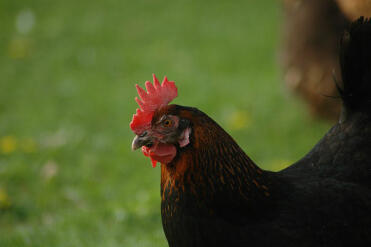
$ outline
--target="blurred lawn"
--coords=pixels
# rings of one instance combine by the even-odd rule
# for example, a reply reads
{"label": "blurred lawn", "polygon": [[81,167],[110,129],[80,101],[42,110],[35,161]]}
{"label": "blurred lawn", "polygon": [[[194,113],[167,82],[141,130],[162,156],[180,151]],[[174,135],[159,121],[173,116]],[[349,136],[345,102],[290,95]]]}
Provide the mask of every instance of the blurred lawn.
{"label": "blurred lawn", "polygon": [[174,103],[198,107],[220,123],[240,144],[253,159],[264,168],[277,170],[302,157],[326,131],[330,125],[313,121],[299,101],[284,93],[277,63],[278,30],[281,20],[279,1],[122,1],[115,0],[93,1],[1,0],[0,6],[0,246],[166,246],[160,218],[159,167],[152,169],[149,161],[139,152],[131,152],[130,146],[133,136],[128,125],[136,108],[134,83],[150,79],[153,72],[161,78],[165,75],[178,83],[179,96]]}

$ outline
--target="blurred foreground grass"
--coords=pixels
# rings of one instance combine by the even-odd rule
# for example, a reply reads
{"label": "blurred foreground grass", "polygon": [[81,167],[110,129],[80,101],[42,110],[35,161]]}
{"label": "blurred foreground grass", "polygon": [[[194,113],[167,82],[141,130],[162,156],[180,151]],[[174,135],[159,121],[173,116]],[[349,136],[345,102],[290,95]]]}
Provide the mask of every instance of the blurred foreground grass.
{"label": "blurred foreground grass", "polygon": [[139,152],[131,153],[130,146],[133,135],[128,126],[136,107],[134,83],[150,79],[153,72],[161,78],[165,75],[178,83],[179,95],[175,103],[197,107],[206,112],[232,134],[251,157],[264,168],[278,170],[303,156],[324,133],[329,125],[311,120],[297,100],[284,94],[276,59],[279,36],[278,30],[281,19],[278,1],[143,1],[85,1],[48,1],[44,0],[24,1],[2,0],[0,4],[0,52],[0,246],[166,246],[160,218],[159,168],[152,169],[149,161]]}

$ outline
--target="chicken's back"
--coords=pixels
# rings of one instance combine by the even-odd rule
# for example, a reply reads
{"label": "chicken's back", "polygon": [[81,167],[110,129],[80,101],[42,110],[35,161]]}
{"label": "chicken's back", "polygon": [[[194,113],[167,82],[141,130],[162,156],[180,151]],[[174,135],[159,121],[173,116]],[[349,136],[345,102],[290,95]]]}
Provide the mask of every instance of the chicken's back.
{"label": "chicken's back", "polygon": [[291,166],[277,173],[270,173],[272,206],[261,215],[260,221],[251,221],[238,231],[238,235],[231,246],[288,246],[313,246],[320,247],[337,246],[371,246],[371,128],[371,119],[366,115],[360,113],[354,115],[354,119],[335,125],[305,157]]}
{"label": "chicken's back", "polygon": [[301,160],[284,170],[280,172],[285,175],[296,176],[301,179],[335,179],[342,182],[353,183],[367,188],[371,188],[371,118],[368,114],[360,113],[355,113],[350,120],[336,124],[308,154]]}
{"label": "chicken's back", "polygon": [[276,174],[280,178],[281,184],[287,183],[290,189],[278,185],[277,201],[279,212],[275,221],[281,225],[281,230],[286,228],[289,232],[297,234],[299,240],[307,239],[306,243],[316,244],[312,246],[360,246],[371,246],[371,240],[371,149],[371,119],[366,115],[360,113],[355,115],[352,120],[338,124],[332,128],[312,150],[312,151],[301,160],[290,167]]}

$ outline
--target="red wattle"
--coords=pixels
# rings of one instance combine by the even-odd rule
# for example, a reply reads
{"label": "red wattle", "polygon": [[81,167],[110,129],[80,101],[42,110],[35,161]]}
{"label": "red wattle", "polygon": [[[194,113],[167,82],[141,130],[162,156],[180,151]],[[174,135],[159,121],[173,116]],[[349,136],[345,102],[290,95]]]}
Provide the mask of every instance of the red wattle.
{"label": "red wattle", "polygon": [[171,144],[158,143],[153,146],[149,148],[145,146],[142,147],[142,151],[145,156],[150,157],[151,161],[153,167],[156,167],[157,162],[164,163],[162,164],[167,164],[171,162],[176,155],[176,150],[175,146]]}
{"label": "red wattle", "polygon": [[155,168],[157,164],[157,161],[152,157],[150,157],[153,169],[154,168]]}

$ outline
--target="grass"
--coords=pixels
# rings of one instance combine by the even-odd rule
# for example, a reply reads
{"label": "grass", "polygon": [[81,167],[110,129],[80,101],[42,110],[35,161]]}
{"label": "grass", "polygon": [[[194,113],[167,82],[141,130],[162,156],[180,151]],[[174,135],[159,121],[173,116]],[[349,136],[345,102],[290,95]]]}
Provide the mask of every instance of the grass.
{"label": "grass", "polygon": [[2,0],[0,4],[0,79],[0,246],[10,247],[17,246],[166,246],[166,241],[161,227],[159,190],[160,168],[152,169],[149,161],[139,152],[131,152],[130,147],[133,136],[128,125],[136,108],[134,83],[149,80],[154,71],[161,79],[165,75],[178,83],[179,95],[175,103],[197,107],[206,112],[226,129],[262,168],[278,170],[302,157],[326,131],[329,125],[310,119],[302,103],[284,91],[276,57],[279,40],[279,27],[282,19],[279,3],[273,0],[259,1],[121,1],[116,0],[96,1],[48,1],[44,0],[24,1]]}

